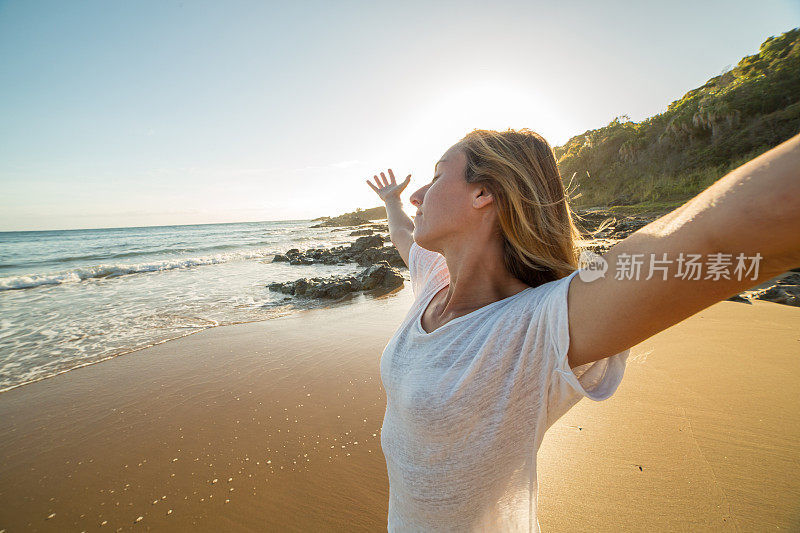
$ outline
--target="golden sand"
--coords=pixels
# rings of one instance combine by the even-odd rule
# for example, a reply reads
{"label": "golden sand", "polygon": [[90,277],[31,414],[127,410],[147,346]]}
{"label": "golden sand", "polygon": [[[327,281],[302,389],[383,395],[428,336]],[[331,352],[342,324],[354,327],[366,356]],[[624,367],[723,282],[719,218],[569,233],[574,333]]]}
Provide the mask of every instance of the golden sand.
{"label": "golden sand", "polygon": [[[388,484],[379,438],[386,400],[379,374],[380,353],[412,303],[409,286],[380,298],[357,297],[353,303],[255,323],[219,327],[0,393],[0,531],[76,531],[150,529],[157,531],[386,531]],[[762,301],[750,305],[722,301],[633,348],[623,382],[613,397],[601,403],[584,399],[550,429],[539,452],[540,520],[543,531],[755,531],[800,529],[800,430],[796,421],[800,406],[800,309]]]}

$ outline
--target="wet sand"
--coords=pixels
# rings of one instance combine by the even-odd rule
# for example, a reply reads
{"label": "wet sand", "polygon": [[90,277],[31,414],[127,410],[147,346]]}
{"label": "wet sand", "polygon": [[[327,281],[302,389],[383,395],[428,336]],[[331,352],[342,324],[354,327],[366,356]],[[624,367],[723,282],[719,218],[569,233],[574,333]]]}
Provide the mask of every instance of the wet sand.
{"label": "wet sand", "polygon": [[[388,483],[379,439],[386,401],[379,374],[380,353],[411,304],[410,286],[406,288],[377,299],[358,296],[353,304],[309,311],[268,321],[215,328],[1,393],[0,401],[0,531],[386,531]],[[796,421],[800,406],[800,309],[757,300],[753,305],[723,301],[634,347],[622,384],[612,398],[601,403],[584,399],[550,429],[539,452],[540,520],[543,531],[740,530],[797,530],[800,526],[800,430]]]}

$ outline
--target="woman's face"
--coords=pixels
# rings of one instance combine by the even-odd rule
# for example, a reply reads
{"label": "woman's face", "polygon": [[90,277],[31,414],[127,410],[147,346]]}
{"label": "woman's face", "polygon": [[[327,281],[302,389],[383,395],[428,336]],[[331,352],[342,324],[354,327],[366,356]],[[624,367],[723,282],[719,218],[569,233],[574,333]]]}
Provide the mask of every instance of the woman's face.
{"label": "woman's face", "polygon": [[479,185],[467,183],[465,179],[466,157],[458,145],[453,145],[442,157],[435,167],[434,176],[430,182],[413,193],[410,198],[411,203],[418,209],[414,221],[414,240],[424,248],[436,251],[442,250],[446,244],[452,245],[462,238],[471,234],[475,224],[482,221],[475,207],[485,206],[485,195],[483,200],[478,196],[483,190]]}

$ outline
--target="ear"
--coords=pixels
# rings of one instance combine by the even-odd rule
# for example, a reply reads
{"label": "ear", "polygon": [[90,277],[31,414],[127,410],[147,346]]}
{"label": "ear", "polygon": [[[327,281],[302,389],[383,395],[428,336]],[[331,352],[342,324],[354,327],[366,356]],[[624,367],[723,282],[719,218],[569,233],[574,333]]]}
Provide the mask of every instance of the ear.
{"label": "ear", "polygon": [[477,187],[474,192],[473,205],[476,208],[482,208],[493,203],[494,201],[494,197],[492,193],[488,188],[484,186]]}

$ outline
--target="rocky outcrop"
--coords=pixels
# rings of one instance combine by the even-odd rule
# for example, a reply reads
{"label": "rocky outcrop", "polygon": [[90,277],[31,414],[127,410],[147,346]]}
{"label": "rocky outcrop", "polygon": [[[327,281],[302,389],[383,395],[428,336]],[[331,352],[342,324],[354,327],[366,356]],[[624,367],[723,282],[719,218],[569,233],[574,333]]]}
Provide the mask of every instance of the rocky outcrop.
{"label": "rocky outcrop", "polygon": [[294,281],[282,283],[272,283],[267,286],[271,290],[298,297],[321,299],[339,299],[353,292],[378,290],[392,290],[403,285],[405,279],[400,271],[392,267],[385,261],[379,261],[353,276],[303,278]]}
{"label": "rocky outcrop", "polygon": [[318,224],[310,226],[312,228],[345,226],[356,226],[369,223],[370,221],[360,216],[352,214],[347,214],[334,217],[325,217],[324,221]]}
{"label": "rocky outcrop", "polygon": [[623,216],[614,213],[606,209],[594,209],[590,210],[576,210],[575,222],[582,230],[584,238],[584,249],[589,250],[597,254],[604,254],[616,243],[665,214],[656,212],[637,215]]}
{"label": "rocky outcrop", "polygon": [[405,263],[397,250],[395,246],[384,246],[384,242],[389,239],[380,235],[361,236],[348,246],[341,245],[328,249],[323,248],[307,250],[303,252],[296,248],[290,249],[284,254],[276,254],[271,262],[287,262],[292,265],[305,265],[318,263],[327,264],[344,264],[354,262],[361,266],[366,266],[374,264],[380,261],[386,261],[390,266],[401,267],[406,267]]}
{"label": "rocky outcrop", "polygon": [[779,280],[774,284],[768,287],[759,289],[748,293],[746,292],[736,296],[742,296],[749,301],[754,299],[768,301],[781,304],[800,307],[800,274],[793,273],[786,276]]}
{"label": "rocky outcrop", "polygon": [[[769,301],[775,303],[800,307],[800,274],[793,273],[787,275],[768,286],[753,290],[747,290],[726,299],[730,301],[752,304],[753,300]],[[792,273],[799,269],[793,269]]]}
{"label": "rocky outcrop", "polygon": [[588,232],[590,238],[624,239],[632,233],[652,222],[663,214],[654,214],[623,216],[616,215],[606,210],[594,210],[592,211],[577,211],[578,216],[576,222]]}
{"label": "rocky outcrop", "polygon": [[354,243],[351,244],[350,249],[351,253],[359,253],[363,251],[368,248],[383,248],[383,239],[378,235],[371,235],[356,239]]}

